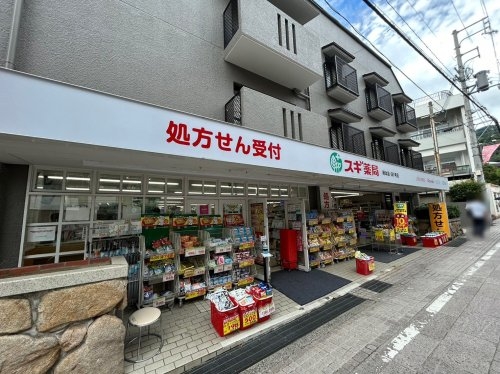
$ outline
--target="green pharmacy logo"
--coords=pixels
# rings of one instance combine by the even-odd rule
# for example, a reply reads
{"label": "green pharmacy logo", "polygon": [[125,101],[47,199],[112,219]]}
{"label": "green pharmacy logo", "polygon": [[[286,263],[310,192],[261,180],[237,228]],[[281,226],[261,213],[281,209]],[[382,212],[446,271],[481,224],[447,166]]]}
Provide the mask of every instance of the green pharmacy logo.
{"label": "green pharmacy logo", "polygon": [[334,152],[333,152],[330,157],[330,165],[333,171],[337,173],[340,173],[342,170],[343,163],[341,158],[338,153]]}

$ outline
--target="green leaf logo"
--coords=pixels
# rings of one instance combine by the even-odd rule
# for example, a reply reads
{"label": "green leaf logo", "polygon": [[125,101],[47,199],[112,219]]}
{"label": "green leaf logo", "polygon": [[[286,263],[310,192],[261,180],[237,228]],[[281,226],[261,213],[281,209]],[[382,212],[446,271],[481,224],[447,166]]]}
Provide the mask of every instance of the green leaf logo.
{"label": "green leaf logo", "polygon": [[333,152],[330,157],[330,165],[333,171],[337,173],[340,173],[342,170],[343,163],[341,158],[337,152]]}

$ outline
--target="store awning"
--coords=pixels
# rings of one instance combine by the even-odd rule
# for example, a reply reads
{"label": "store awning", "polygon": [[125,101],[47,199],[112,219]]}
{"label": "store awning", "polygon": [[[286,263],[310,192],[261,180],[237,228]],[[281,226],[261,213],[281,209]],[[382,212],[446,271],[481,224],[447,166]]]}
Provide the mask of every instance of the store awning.
{"label": "store awning", "polygon": [[252,180],[307,185],[342,186],[346,188],[361,188],[368,191],[400,191],[417,192],[439,189],[448,190],[448,179],[417,170],[325,147],[317,146],[211,119],[142,103],[5,69],[0,69],[0,111],[2,115],[0,126],[0,163],[131,171],[142,173],[170,174],[238,180]]}
{"label": "store awning", "polygon": [[349,109],[345,108],[337,108],[333,109],[329,109],[328,112],[329,116],[334,119],[341,122],[346,123],[351,123],[360,122],[363,117]]}
{"label": "store awning", "polygon": [[397,134],[396,133],[396,132],[391,130],[386,127],[382,126],[378,126],[376,127],[370,127],[369,130],[372,135],[375,135],[379,137],[391,137]]}

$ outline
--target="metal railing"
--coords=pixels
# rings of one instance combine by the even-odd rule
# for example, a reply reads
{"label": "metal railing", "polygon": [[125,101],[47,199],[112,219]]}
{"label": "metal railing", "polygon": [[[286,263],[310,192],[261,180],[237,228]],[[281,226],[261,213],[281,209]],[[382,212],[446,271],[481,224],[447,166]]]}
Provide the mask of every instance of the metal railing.
{"label": "metal railing", "polygon": [[[461,123],[461,125],[450,127],[448,125],[440,126],[436,126],[436,133],[439,137],[439,134],[449,133],[452,132],[463,131],[463,126]],[[411,135],[411,139],[415,140],[419,140],[423,139],[430,138],[432,137],[432,133],[430,129],[426,129],[424,130],[420,130],[415,134]],[[465,137],[464,140],[465,142]]]}
{"label": "metal railing", "polygon": [[369,112],[376,109],[380,109],[392,115],[393,113],[392,101],[392,97],[390,93],[381,87],[377,84],[373,85],[366,86],[366,93],[367,111]]}
{"label": "metal railing", "polygon": [[224,11],[223,15],[224,27],[224,47],[225,49],[237,31],[239,27],[238,10],[238,0],[231,0]]}
{"label": "metal railing", "polygon": [[240,125],[242,124],[241,111],[241,97],[240,93],[238,93],[229,100],[225,105],[225,121],[227,122],[236,124]]}
{"label": "metal railing", "polygon": [[394,108],[394,112],[396,124],[396,126],[399,126],[405,124],[409,124],[414,126],[416,131],[417,126],[417,122],[416,118],[415,111],[413,108],[408,105],[402,104],[395,104]]}
{"label": "metal railing", "polygon": [[421,153],[417,152],[412,150],[411,152],[410,150],[412,157],[412,168],[418,170],[422,170],[423,172],[424,168],[423,161]]}
{"label": "metal railing", "polygon": [[[442,166],[441,171],[441,176],[449,177],[452,176],[470,175],[472,172],[470,165],[462,165],[460,166],[455,166],[450,167]],[[426,168],[425,171],[433,174],[438,175],[436,167],[432,167],[430,168]]]}
{"label": "metal railing", "polygon": [[440,100],[445,99],[452,95],[451,91],[445,90],[443,90],[427,96],[419,98],[413,101],[414,106],[425,104],[423,103],[428,104],[429,101],[436,101]]}
{"label": "metal railing", "polygon": [[401,164],[399,154],[399,148],[398,144],[393,143],[386,140],[384,140],[383,143],[384,149],[384,153],[385,161],[398,165],[400,165]]}
{"label": "metal railing", "polygon": [[346,62],[337,56],[335,56],[333,60],[325,62],[323,65],[324,74],[325,78],[325,86],[327,90],[333,88],[337,85],[347,90],[356,95],[359,95],[359,92],[357,78],[357,71],[353,68]]}

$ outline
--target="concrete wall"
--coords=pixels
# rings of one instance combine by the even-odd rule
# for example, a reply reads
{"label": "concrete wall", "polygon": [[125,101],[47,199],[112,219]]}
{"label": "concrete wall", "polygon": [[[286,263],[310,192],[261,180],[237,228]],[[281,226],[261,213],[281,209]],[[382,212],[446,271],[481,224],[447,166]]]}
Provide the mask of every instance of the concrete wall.
{"label": "concrete wall", "polygon": [[7,268],[16,267],[18,264],[20,243],[21,239],[23,217],[26,188],[28,177],[28,167],[23,165],[14,165],[0,164],[0,268]]}

